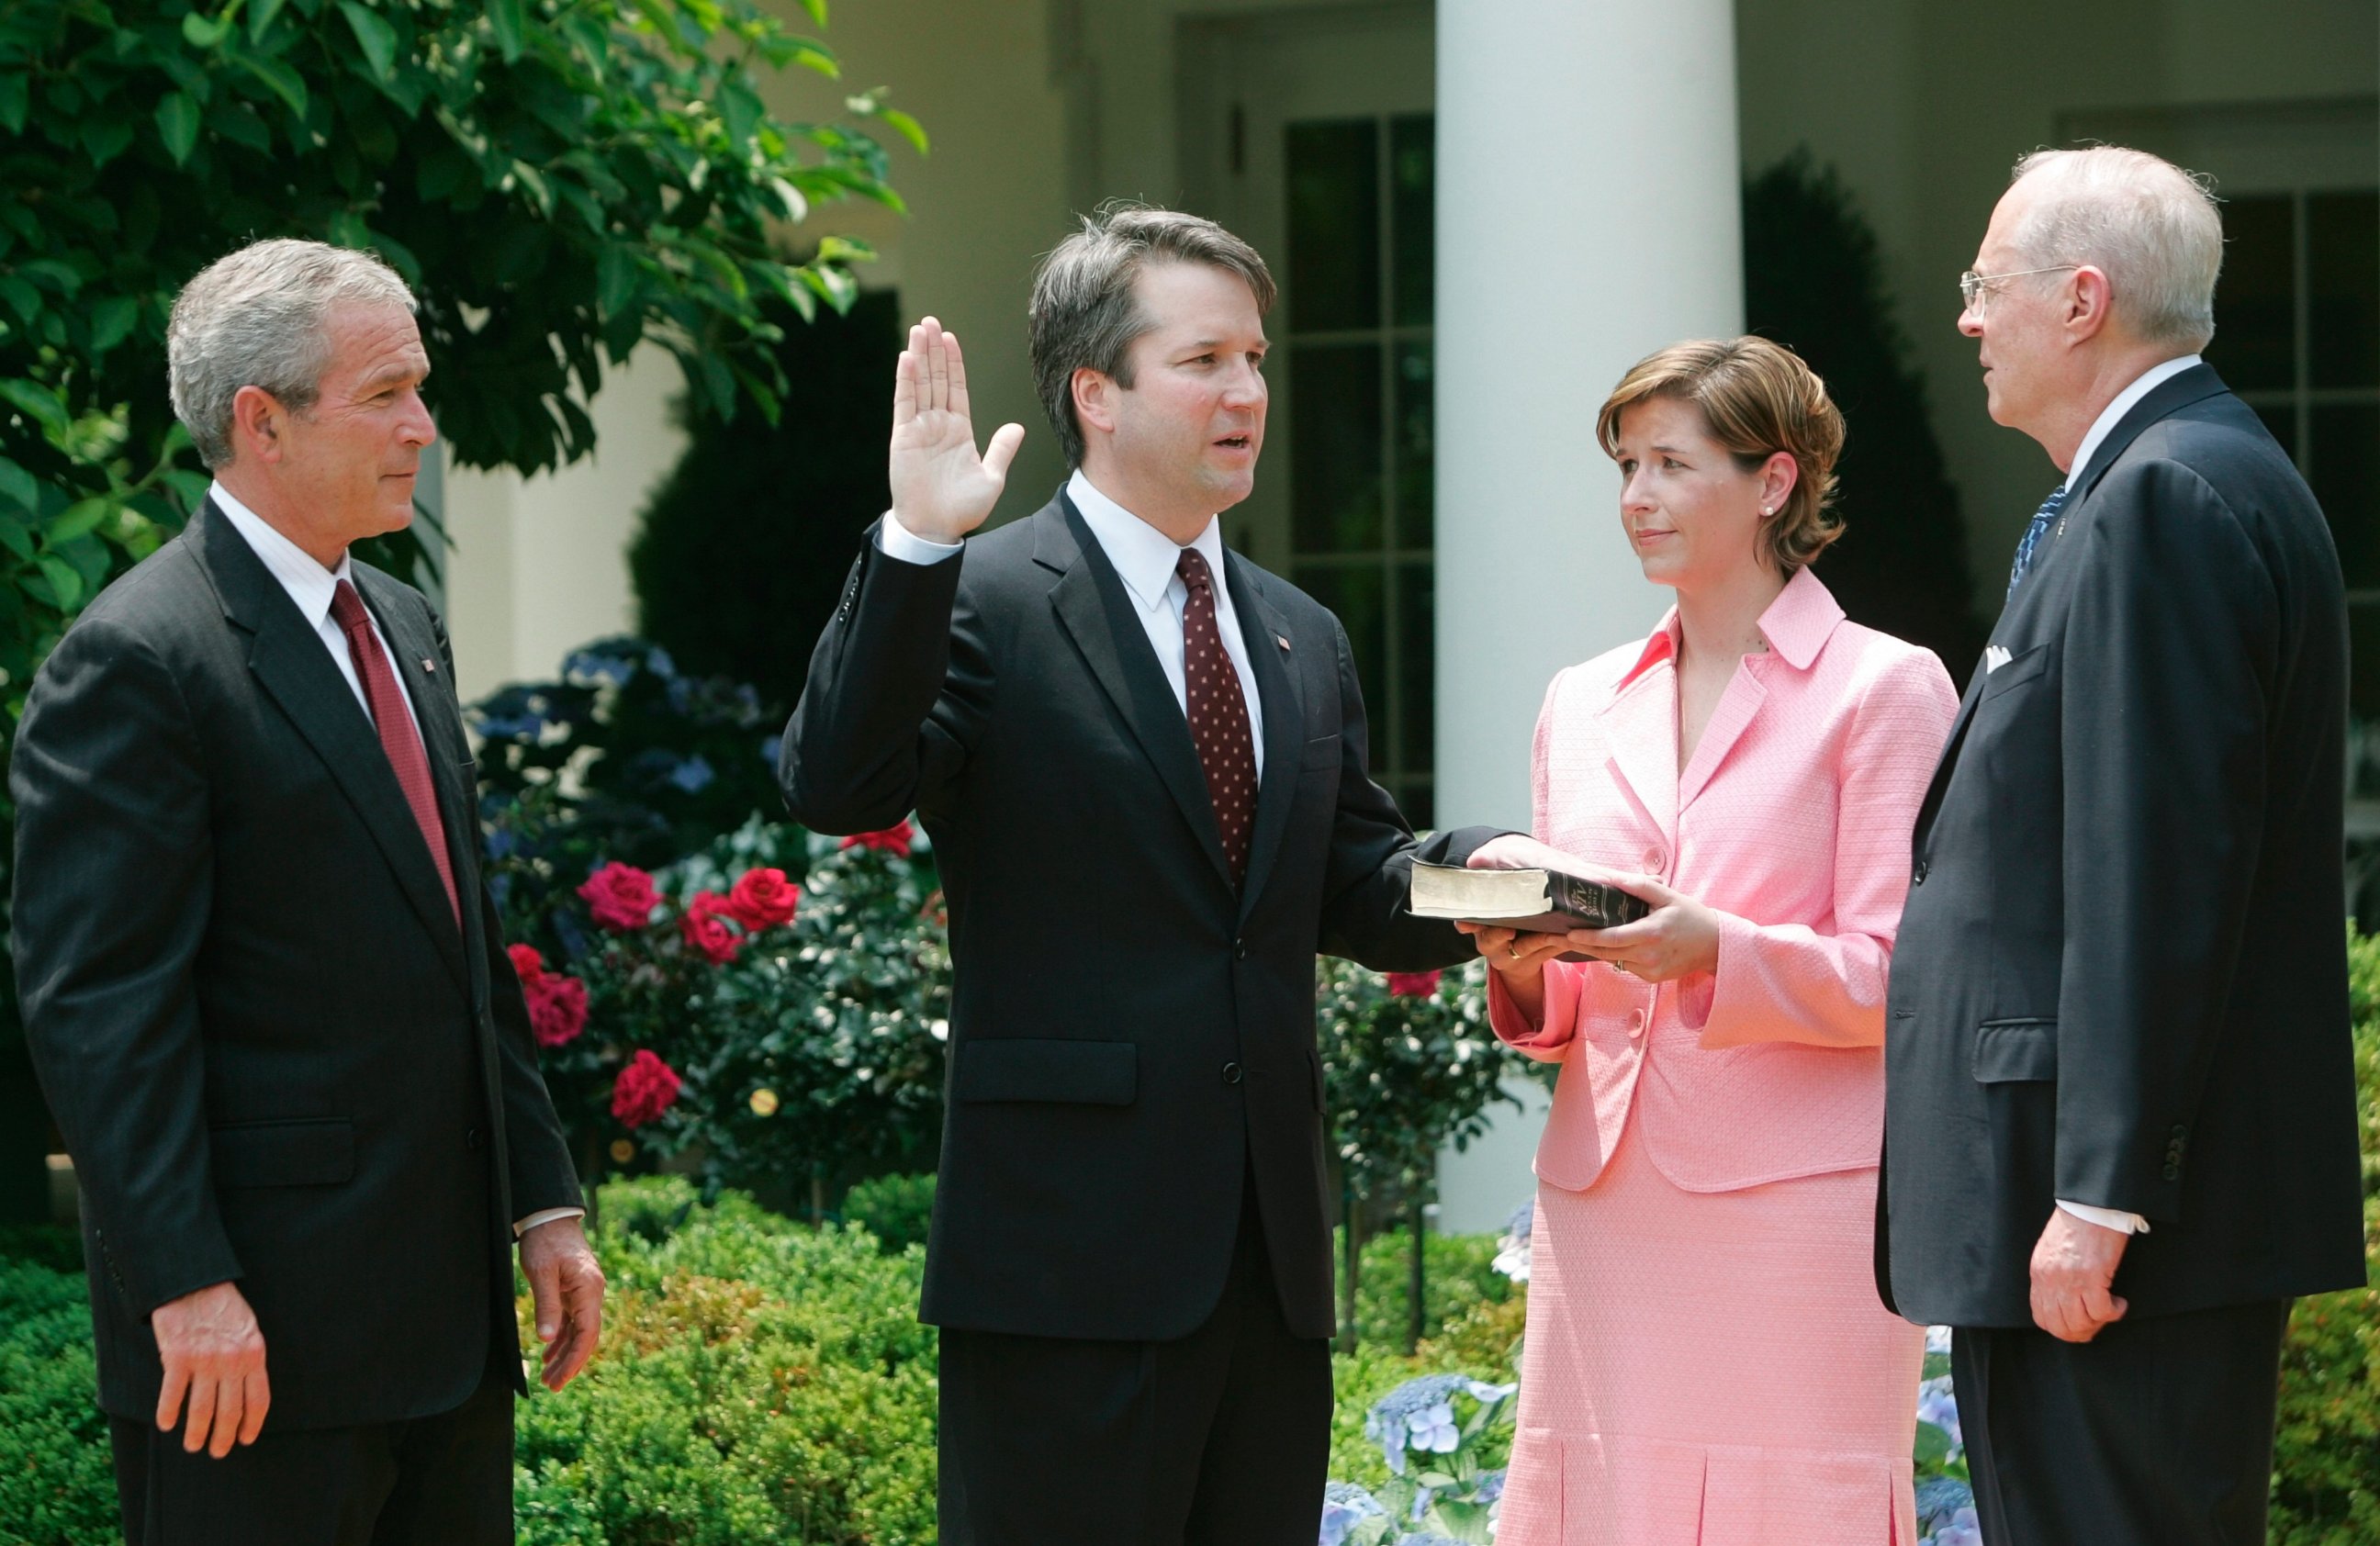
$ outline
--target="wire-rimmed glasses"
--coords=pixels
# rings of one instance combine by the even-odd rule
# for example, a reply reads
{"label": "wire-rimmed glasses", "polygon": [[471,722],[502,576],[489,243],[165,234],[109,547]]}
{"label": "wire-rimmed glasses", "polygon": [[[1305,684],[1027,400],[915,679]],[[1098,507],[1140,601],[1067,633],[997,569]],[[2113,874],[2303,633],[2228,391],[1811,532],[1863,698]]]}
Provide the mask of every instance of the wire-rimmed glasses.
{"label": "wire-rimmed glasses", "polygon": [[1994,274],[1983,274],[1970,269],[1959,276],[1959,287],[1964,308],[1980,311],[1991,292],[1987,287],[2013,278],[2054,272],[2069,272],[2081,268],[2079,264],[2061,264],[2022,271],[2013,271]]}

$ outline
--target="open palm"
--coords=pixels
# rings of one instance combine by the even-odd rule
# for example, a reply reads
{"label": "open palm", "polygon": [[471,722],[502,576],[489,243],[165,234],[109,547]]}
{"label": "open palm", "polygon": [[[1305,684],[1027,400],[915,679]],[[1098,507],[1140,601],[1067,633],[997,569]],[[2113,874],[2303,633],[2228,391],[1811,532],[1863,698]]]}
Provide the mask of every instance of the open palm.
{"label": "open palm", "polygon": [[1024,428],[1013,423],[1001,427],[980,455],[976,447],[959,340],[929,316],[914,327],[897,366],[889,471],[894,519],[914,535],[938,542],[956,542],[986,520],[1004,485],[1006,472],[1024,437]]}

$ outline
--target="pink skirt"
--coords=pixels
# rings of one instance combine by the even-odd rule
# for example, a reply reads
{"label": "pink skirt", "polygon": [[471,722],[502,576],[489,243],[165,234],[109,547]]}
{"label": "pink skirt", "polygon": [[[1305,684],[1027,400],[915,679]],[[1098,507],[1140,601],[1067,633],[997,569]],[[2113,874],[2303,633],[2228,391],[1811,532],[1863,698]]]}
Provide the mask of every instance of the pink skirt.
{"label": "pink skirt", "polygon": [[1538,1185],[1516,1439],[1497,1539],[1504,1546],[1914,1546],[1912,1443],[1924,1333],[1882,1309],[1872,1276],[1876,1170],[1831,1173],[1718,1193],[1685,1192],[1666,1179],[1646,1156],[1632,1118],[1608,1167],[1585,1192]]}

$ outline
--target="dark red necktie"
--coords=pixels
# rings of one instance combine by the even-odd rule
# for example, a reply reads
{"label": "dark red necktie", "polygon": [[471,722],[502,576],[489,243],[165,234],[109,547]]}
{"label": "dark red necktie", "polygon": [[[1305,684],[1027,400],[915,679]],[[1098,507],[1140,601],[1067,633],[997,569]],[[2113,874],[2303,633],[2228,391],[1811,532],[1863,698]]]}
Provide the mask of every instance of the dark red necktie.
{"label": "dark red necktie", "polygon": [[348,581],[338,581],[332,603],[332,615],[346,635],[352,659],[364,690],[382,745],[443,883],[459,924],[459,900],[430,769],[419,735],[359,595]]}
{"label": "dark red necktie", "polygon": [[1184,618],[1186,707],[1189,723],[1215,812],[1229,868],[1235,885],[1245,880],[1257,783],[1250,720],[1238,673],[1220,639],[1211,572],[1196,549],[1183,549],[1176,568],[1188,591]]}

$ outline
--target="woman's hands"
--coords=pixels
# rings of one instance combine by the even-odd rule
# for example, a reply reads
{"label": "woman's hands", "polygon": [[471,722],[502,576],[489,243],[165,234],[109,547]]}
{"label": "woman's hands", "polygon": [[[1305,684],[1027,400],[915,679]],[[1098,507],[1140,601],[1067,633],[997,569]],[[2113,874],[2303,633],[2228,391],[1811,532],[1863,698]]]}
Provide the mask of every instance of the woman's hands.
{"label": "woman's hands", "polygon": [[1597,877],[1645,900],[1654,910],[1642,919],[1608,929],[1575,931],[1566,936],[1567,948],[1588,954],[1646,982],[1669,982],[1698,972],[1716,972],[1718,956],[1719,913],[1704,904],[1648,877],[1608,873]]}

